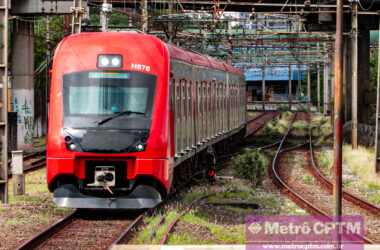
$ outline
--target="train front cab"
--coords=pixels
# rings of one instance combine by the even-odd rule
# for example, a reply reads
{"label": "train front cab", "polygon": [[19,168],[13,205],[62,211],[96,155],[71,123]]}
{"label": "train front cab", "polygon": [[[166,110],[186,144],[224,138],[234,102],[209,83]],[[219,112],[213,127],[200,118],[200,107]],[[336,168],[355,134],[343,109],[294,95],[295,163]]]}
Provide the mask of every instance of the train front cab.
{"label": "train front cab", "polygon": [[[168,54],[165,45],[157,39],[150,36],[138,34],[114,33],[101,33],[81,34],[68,37],[58,47],[55,54],[53,65],[49,112],[49,124],[47,154],[47,169],[48,187],[54,194],[54,201],[58,206],[77,208],[108,208],[117,209],[121,208],[136,209],[153,207],[160,203],[169,190],[171,183],[171,163],[168,142],[169,134],[168,113],[168,70]],[[107,63],[121,63],[120,67],[100,67]]]}

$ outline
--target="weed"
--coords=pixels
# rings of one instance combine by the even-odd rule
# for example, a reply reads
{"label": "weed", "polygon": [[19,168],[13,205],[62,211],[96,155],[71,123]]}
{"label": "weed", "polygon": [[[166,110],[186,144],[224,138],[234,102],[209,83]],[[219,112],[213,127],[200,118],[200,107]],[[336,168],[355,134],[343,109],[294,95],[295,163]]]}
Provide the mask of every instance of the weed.
{"label": "weed", "polygon": [[265,172],[268,162],[266,156],[259,150],[251,150],[247,149],[244,153],[233,158],[232,161],[236,176],[248,180],[255,186],[261,185],[262,182],[265,176]]}
{"label": "weed", "polygon": [[306,184],[310,184],[308,185],[313,184],[313,177],[312,177],[309,175],[304,175],[303,178],[303,182]]}

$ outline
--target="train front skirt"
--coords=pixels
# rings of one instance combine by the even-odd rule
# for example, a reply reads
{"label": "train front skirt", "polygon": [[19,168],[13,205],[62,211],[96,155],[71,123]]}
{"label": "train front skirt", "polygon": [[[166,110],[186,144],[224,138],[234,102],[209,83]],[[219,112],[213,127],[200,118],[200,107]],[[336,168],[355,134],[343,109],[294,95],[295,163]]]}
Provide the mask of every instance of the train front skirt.
{"label": "train front skirt", "polygon": [[54,192],[54,196],[53,201],[60,207],[74,208],[105,209],[136,209],[151,208],[156,206],[162,202],[162,198],[160,194],[157,190],[152,187],[144,185],[140,185],[135,188],[128,196],[116,197],[97,197],[85,195],[79,192],[78,188],[71,184],[66,184],[57,188]]}

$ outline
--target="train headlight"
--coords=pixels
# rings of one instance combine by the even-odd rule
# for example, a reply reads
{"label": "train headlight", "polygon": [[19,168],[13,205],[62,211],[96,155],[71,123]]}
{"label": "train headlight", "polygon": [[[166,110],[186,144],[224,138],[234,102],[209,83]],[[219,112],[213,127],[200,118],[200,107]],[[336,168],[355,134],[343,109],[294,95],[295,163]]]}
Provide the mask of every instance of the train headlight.
{"label": "train headlight", "polygon": [[98,58],[97,64],[98,68],[121,68],[122,66],[122,56],[120,55],[99,55]]}
{"label": "train headlight", "polygon": [[136,147],[137,150],[139,151],[143,151],[145,147],[144,146],[143,144],[138,144]]}
{"label": "train headlight", "polygon": [[109,67],[110,62],[108,58],[104,56],[101,56],[99,59],[99,67]]}
{"label": "train headlight", "polygon": [[69,144],[69,149],[73,151],[77,149],[77,147],[74,143],[70,143],[72,144]]}
{"label": "train headlight", "polygon": [[111,64],[113,67],[120,67],[121,65],[121,59],[118,57],[114,57],[113,59],[112,57]]}

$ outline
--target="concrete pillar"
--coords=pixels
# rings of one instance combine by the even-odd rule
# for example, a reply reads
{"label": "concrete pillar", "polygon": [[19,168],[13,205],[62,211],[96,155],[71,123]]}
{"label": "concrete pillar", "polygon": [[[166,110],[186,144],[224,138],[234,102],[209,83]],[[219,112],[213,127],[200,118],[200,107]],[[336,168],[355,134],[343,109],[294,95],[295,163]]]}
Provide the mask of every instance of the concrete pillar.
{"label": "concrete pillar", "polygon": [[30,147],[32,147],[32,141],[34,130],[34,91],[33,87],[34,75],[34,40],[33,23],[15,20],[13,24],[12,59],[11,57],[12,63],[12,111],[17,112],[17,144],[18,148],[23,149]]}

